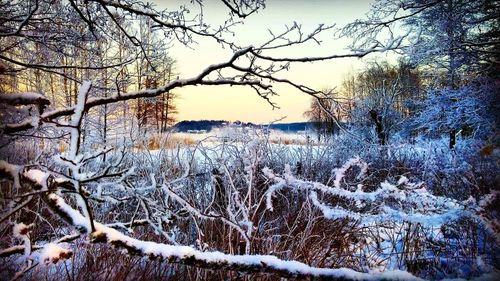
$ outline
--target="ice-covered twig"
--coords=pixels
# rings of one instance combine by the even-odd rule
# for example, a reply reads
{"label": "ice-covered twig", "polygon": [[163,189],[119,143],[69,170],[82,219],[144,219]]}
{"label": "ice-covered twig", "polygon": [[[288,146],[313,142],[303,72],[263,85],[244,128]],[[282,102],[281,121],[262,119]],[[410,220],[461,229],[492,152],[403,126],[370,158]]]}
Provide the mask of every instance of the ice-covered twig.
{"label": "ice-covered twig", "polygon": [[[0,250],[0,257],[4,257],[11,256],[11,255],[24,253],[25,249],[25,245],[17,245],[11,247]],[[62,237],[50,243],[55,243],[55,244],[74,241],[75,240],[82,236],[82,234],[80,233],[76,233],[74,234],[70,234]],[[32,251],[36,251],[42,249],[44,245],[38,245],[34,244],[36,245],[31,245],[31,247]]]}
{"label": "ice-covered twig", "polygon": [[238,223],[226,218],[219,214],[205,214],[201,211],[197,209],[184,199],[181,197],[167,186],[162,184],[162,189],[169,195],[171,199],[178,203],[183,207],[191,214],[196,217],[203,219],[210,220],[219,220],[231,227],[240,233],[243,238],[246,242],[248,246],[250,242],[246,232],[244,230]]}

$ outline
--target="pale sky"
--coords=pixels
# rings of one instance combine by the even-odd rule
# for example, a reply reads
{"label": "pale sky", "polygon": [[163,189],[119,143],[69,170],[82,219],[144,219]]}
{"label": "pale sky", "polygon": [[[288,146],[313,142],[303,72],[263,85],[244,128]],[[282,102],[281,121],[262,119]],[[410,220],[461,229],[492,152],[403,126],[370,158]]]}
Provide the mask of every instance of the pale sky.
{"label": "pale sky", "polygon": [[[180,97],[177,101],[178,111],[178,120],[222,119],[232,121],[239,120],[247,122],[266,123],[287,116],[282,122],[292,122],[305,121],[303,113],[309,107],[310,97],[288,86],[275,84],[274,88],[280,95],[272,99],[281,109],[273,109],[251,89],[241,87],[209,86],[191,87],[175,90]],[[308,33],[322,23],[326,25],[335,24],[339,27],[358,18],[362,18],[369,11],[371,1],[363,0],[340,1],[316,0],[268,0],[264,10],[245,19],[245,24],[233,29],[236,33],[235,39],[240,46],[251,45],[258,45],[270,39],[269,29],[276,34],[284,30],[285,25],[291,25],[295,21],[302,24],[304,32]],[[361,67],[364,60],[354,58],[302,64],[294,64],[287,73],[279,74],[282,76],[318,89],[338,87],[344,75]],[[208,40],[198,40],[198,44],[190,49],[180,45],[174,45],[169,54],[177,61],[176,70],[181,78],[188,78],[196,75],[210,64],[224,61],[231,57],[231,51],[222,49],[215,43]],[[281,53],[280,56],[316,56],[347,52],[348,40],[333,40],[333,31],[327,31],[321,36],[322,44],[319,46],[311,44]],[[226,19],[228,12],[218,0],[209,0],[204,2],[204,19],[210,23],[217,23]],[[167,3],[161,0],[155,0],[160,9],[184,5],[189,5],[189,1],[176,1]]]}

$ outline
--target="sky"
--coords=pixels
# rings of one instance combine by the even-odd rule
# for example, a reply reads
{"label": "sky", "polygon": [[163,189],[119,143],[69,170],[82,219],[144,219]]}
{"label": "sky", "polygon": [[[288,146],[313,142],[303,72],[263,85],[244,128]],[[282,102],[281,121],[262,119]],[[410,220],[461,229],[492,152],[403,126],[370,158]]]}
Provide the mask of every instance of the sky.
{"label": "sky", "polygon": [[[267,123],[280,119],[280,122],[294,122],[307,121],[303,114],[309,106],[311,97],[288,86],[274,84],[273,87],[279,95],[271,99],[280,109],[274,109],[251,89],[243,87],[215,86],[192,86],[176,90],[179,97],[177,101],[178,120],[222,120]],[[236,32],[234,39],[240,46],[257,45],[271,39],[268,29],[275,33],[283,31],[286,25],[292,25],[294,21],[301,24],[306,33],[312,31],[320,24],[342,26],[364,16],[369,10],[371,1],[361,0],[342,1],[338,0],[268,0],[266,4],[266,8],[246,18],[244,24],[232,29]],[[296,81],[317,89],[338,88],[344,76],[361,68],[365,59],[351,58],[312,63],[294,64],[287,73],[279,74],[282,77]],[[232,56],[231,51],[222,49],[212,40],[198,39],[196,44],[188,48],[180,44],[174,44],[169,53],[177,62],[175,69],[181,79],[195,76],[210,64],[225,61]],[[336,54],[348,52],[349,39],[335,40],[333,31],[327,31],[320,37],[322,45],[312,44],[280,52],[280,56],[312,56]],[[228,10],[217,0],[204,1],[204,20],[215,26],[227,18]],[[156,0],[157,7],[170,9],[183,5],[189,5],[189,1],[166,1]]]}

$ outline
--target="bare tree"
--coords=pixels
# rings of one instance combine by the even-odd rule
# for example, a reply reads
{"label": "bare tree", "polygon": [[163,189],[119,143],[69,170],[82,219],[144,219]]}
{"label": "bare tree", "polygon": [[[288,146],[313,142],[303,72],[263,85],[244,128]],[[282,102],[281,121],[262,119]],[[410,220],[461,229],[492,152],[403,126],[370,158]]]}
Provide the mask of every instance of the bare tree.
{"label": "bare tree", "polygon": [[406,103],[411,100],[417,100],[422,92],[419,72],[402,62],[397,66],[392,66],[387,63],[373,62],[357,74],[347,78],[344,82],[343,94],[351,98],[350,111],[350,119],[353,125],[372,124],[375,126],[375,130],[379,144],[386,145],[391,134],[397,131],[401,131],[402,124],[409,119],[411,112]]}
{"label": "bare tree", "polygon": [[[373,6],[372,11],[366,19],[357,20],[343,29],[342,34],[354,38],[352,48],[356,49],[376,44],[382,44],[387,40],[393,43],[393,39],[398,33],[405,32],[394,51],[407,56],[411,63],[423,67],[436,80],[434,85],[455,90],[462,85],[468,83],[472,77],[488,75],[489,71],[498,67],[498,33],[494,31],[499,25],[498,9],[494,8],[494,1],[445,0],[429,1],[391,1],[379,0]],[[456,136],[461,127],[449,127],[449,147],[454,148],[456,141]]]}
{"label": "bare tree", "polygon": [[313,98],[312,98],[309,110],[304,113],[304,116],[308,117],[310,122],[312,122],[315,129],[317,133],[318,141],[320,141],[321,137],[327,138],[332,135],[339,131],[339,127],[338,122],[344,119],[341,112],[341,107],[338,103],[338,101],[333,91],[329,91],[324,94]]}

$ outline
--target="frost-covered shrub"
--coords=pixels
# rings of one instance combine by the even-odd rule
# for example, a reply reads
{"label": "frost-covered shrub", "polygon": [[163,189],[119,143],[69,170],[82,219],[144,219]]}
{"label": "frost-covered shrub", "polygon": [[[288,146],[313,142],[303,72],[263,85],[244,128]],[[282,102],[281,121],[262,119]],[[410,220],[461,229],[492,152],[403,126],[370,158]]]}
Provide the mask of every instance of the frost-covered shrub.
{"label": "frost-covered shrub", "polygon": [[498,81],[485,79],[478,79],[456,89],[445,88],[428,90],[426,98],[422,101],[417,103],[418,113],[411,122],[410,129],[422,131],[427,136],[435,137],[453,130],[457,131],[461,136],[468,137],[480,138],[484,139],[494,133],[495,128],[495,116],[498,111],[498,105],[495,101],[499,85]]}
{"label": "frost-covered shrub", "polygon": [[[458,181],[465,174],[470,181],[489,174],[497,168],[485,159],[476,158],[470,147],[480,146],[470,141],[460,143],[451,155],[444,140],[418,140],[412,145],[394,142],[383,147],[354,138],[348,134],[340,134],[323,144],[309,142],[303,145],[288,145],[272,143],[265,135],[250,133],[251,138],[234,140],[223,139],[178,147],[164,146],[157,150],[137,149],[131,143],[123,149],[108,151],[105,162],[102,156],[89,159],[81,168],[78,175],[88,192],[90,207],[96,220],[135,238],[173,245],[187,245],[199,251],[220,251],[230,254],[271,254],[282,259],[302,261],[317,267],[346,267],[360,271],[406,270],[424,278],[469,277],[490,271],[499,264],[495,257],[496,246],[490,229],[474,219],[442,221],[455,212],[462,212],[459,206],[481,206],[482,195],[492,191],[473,192],[473,185]],[[179,266],[162,266],[159,262],[128,258],[120,261],[119,255],[101,246],[84,246],[82,256],[80,245],[72,243],[74,270],[82,274],[94,266],[99,273],[104,267],[114,268],[113,276],[135,276],[135,269],[146,276],[154,276],[151,268],[166,268],[172,271],[157,276],[173,276],[175,271],[183,276],[201,271]],[[55,221],[48,224],[37,222],[32,241],[50,241],[51,226],[57,226],[66,235],[70,229],[63,223]],[[116,175],[85,182],[108,167]],[[65,165],[51,159],[48,168],[64,173]],[[57,276],[66,274],[64,266],[59,262],[51,274]],[[81,150],[82,160],[97,152]],[[62,196],[73,206],[76,202],[63,192]],[[103,255],[109,255],[116,265],[104,260]],[[24,216],[26,225],[37,218]],[[417,217],[433,215],[437,216],[430,220]],[[476,197],[464,203],[470,193]],[[464,268],[467,272],[458,272],[453,268]],[[442,186],[452,188],[457,190],[438,189]],[[52,217],[46,209],[43,216]],[[485,172],[477,172],[478,167],[483,167]],[[227,271],[220,276],[233,276]],[[460,251],[455,250],[456,245],[462,245]],[[493,214],[489,209],[484,216]]]}

